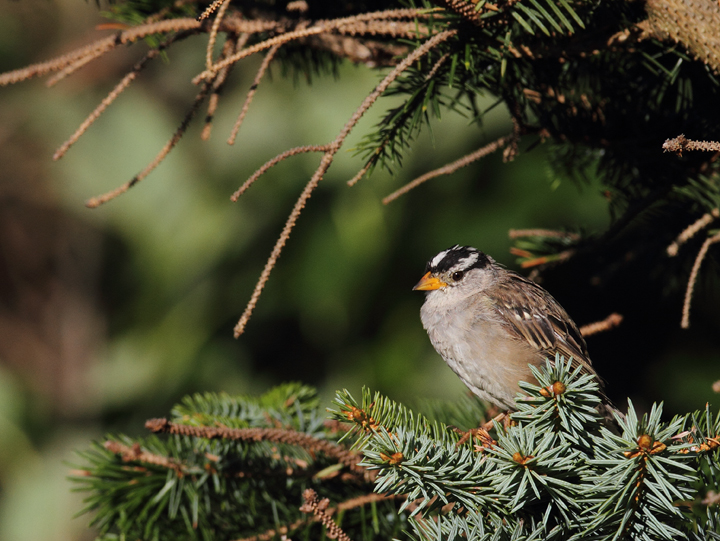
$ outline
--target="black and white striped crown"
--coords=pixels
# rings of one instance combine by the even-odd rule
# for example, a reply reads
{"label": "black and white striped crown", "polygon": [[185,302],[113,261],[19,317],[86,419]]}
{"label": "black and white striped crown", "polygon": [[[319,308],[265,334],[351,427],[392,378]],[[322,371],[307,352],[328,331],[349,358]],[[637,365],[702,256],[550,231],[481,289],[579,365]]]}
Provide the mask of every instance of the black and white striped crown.
{"label": "black and white striped crown", "polygon": [[428,262],[425,270],[435,273],[440,273],[455,270],[467,271],[473,268],[484,268],[491,262],[491,258],[474,247],[456,245],[441,252]]}

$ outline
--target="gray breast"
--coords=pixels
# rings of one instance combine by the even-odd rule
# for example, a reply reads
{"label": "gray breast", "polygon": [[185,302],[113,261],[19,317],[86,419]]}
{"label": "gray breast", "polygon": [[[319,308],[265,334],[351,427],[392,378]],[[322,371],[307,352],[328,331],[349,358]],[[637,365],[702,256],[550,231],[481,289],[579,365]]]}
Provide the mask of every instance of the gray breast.
{"label": "gray breast", "polygon": [[515,409],[514,398],[519,389],[519,380],[534,381],[527,363],[538,364],[543,359],[525,344],[511,337],[504,329],[500,320],[484,295],[480,294],[463,299],[451,299],[453,291],[440,290],[429,292],[421,310],[421,320],[434,347],[450,367],[473,392],[481,398],[509,409]]}

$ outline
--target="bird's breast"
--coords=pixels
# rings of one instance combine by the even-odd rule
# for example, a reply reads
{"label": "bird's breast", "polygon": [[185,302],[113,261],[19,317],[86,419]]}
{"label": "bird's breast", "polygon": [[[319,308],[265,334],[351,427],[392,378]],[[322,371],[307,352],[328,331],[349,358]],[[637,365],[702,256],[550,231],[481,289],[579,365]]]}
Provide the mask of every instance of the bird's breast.
{"label": "bird's breast", "polygon": [[466,302],[449,303],[441,297],[435,299],[429,294],[421,310],[421,320],[434,347],[450,367],[474,393],[482,398],[514,409],[514,395],[520,390],[518,384],[519,380],[534,381],[528,363],[537,363],[537,354],[507,333],[487,298],[476,297]]}

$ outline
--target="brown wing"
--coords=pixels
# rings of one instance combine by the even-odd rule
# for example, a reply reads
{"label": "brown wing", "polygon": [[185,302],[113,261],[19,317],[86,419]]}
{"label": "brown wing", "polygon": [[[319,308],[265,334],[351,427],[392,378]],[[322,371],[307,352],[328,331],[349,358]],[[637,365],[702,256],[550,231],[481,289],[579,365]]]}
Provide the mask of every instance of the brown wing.
{"label": "brown wing", "polygon": [[586,344],[578,328],[558,302],[548,293],[535,283],[514,272],[508,271],[504,280],[485,293],[493,300],[493,305],[511,334],[529,345],[545,356],[552,357],[559,352],[566,360],[572,357],[572,368],[582,367],[583,373],[590,373],[597,377],[590,360]]}

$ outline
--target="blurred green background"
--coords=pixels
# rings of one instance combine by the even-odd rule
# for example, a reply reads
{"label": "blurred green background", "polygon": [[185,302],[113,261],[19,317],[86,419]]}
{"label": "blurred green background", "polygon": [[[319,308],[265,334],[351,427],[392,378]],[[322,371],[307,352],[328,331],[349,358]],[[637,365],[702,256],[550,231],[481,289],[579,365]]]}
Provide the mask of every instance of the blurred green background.
{"label": "blurred green background", "polygon": [[[602,232],[610,222],[601,184],[595,178],[580,186],[552,172],[542,146],[506,165],[497,155],[430,183],[385,207],[381,198],[421,174],[460,157],[511,130],[503,107],[494,108],[481,130],[447,111],[417,142],[394,177],[380,170],[351,189],[345,184],[363,165],[350,150],[395,100],[381,99],[353,133],[304,211],[242,338],[233,340],[232,332],[294,201],[320,161],[316,155],[293,157],[267,173],[234,205],[228,197],[263,162],[289,147],[331,141],[378,80],[379,74],[362,67],[341,65],[338,78],[318,75],[312,85],[283,78],[277,65],[260,87],[234,148],[225,142],[260,61],[252,58],[235,69],[218,109],[211,139],[201,142],[199,120],[160,167],[127,194],[94,211],[84,208],[84,200],[124,183],[151,161],[178,125],[197,89],[188,81],[203,68],[205,37],[197,36],[171,48],[166,62],[156,60],[58,163],[50,157],[145,50],[144,44],[118,49],[49,90],[40,79],[0,89],[0,540],[92,539],[87,516],[71,518],[83,505],[66,478],[78,450],[111,431],[142,435],[145,418],[163,416],[185,394],[200,391],[259,393],[284,380],[298,380],[317,386],[327,402],[340,387],[358,393],[363,384],[411,404],[421,398],[451,399],[467,391],[432,349],[418,318],[423,295],[410,291],[430,257],[454,243],[475,245],[514,269],[507,232],[512,228],[582,228],[590,234]],[[654,286],[645,295],[666,299],[649,311],[641,298],[625,329],[589,339],[590,352],[618,402],[630,395],[642,407],[663,398],[671,411],[690,411],[713,399],[710,383],[720,377],[716,278],[704,277],[706,292],[693,308],[694,335],[677,330],[680,297],[676,286],[667,298]],[[72,0],[3,0],[0,21],[0,71],[5,71],[50,58],[109,34],[93,27],[104,20],[95,4]],[[551,289],[580,325],[603,318],[616,308],[611,300],[597,301],[584,284],[564,277]],[[642,357],[635,369],[616,359],[617,350]],[[625,284],[624,296],[645,288],[645,282]],[[648,349],[645,337],[662,334]]]}

